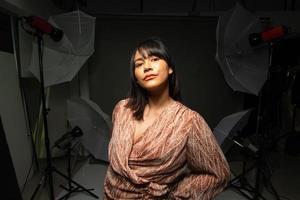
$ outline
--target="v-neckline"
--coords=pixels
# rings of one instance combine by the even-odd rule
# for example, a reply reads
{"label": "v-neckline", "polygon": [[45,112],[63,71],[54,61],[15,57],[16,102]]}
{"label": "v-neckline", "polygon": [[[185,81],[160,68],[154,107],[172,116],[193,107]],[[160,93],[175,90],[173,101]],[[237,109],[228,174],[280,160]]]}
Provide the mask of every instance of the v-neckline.
{"label": "v-neckline", "polygon": [[133,144],[137,144],[138,142],[146,137],[146,134],[152,126],[157,123],[157,120],[161,118],[161,115],[167,111],[167,109],[171,107],[175,101],[176,100],[172,100],[172,102],[163,109],[153,121],[149,126],[142,131],[144,133],[142,134],[136,139],[135,138],[136,125],[135,122],[137,120],[133,119],[132,121],[133,125],[133,131],[132,136]]}

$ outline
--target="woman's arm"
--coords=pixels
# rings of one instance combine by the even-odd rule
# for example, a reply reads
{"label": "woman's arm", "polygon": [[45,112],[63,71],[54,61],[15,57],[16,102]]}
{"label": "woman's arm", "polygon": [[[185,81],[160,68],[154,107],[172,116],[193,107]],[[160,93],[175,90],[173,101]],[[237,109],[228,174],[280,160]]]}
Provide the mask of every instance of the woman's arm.
{"label": "woman's arm", "polygon": [[126,100],[119,100],[121,101],[117,102],[112,112],[112,129],[114,126],[118,126],[119,124],[119,116],[122,116],[123,113],[121,112],[124,111],[124,105],[126,102]]}
{"label": "woman's arm", "polygon": [[230,172],[228,164],[225,158],[210,129],[207,124],[201,116],[197,113],[195,113],[195,117],[192,119],[191,124],[190,132],[188,137],[187,146],[187,163],[191,173],[180,182],[175,190],[171,193],[171,199],[189,199],[210,200],[223,190],[230,178]]}

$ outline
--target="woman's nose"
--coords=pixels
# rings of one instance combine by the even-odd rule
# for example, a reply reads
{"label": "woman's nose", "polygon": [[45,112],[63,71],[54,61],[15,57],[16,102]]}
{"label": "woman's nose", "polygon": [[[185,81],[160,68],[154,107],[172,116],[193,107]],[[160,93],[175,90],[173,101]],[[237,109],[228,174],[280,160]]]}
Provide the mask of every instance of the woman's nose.
{"label": "woman's nose", "polygon": [[150,70],[152,70],[152,66],[151,66],[150,62],[145,62],[144,68],[144,72],[146,72]]}

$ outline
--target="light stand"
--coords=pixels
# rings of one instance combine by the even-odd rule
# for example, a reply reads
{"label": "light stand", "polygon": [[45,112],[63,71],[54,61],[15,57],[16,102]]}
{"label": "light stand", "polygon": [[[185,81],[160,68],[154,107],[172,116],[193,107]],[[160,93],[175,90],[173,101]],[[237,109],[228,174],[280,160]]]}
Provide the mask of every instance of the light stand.
{"label": "light stand", "polygon": [[[48,110],[46,107],[45,93],[44,82],[43,61],[42,47],[43,37],[43,33],[42,29],[37,29],[36,33],[28,32],[31,34],[35,36],[37,36],[38,48],[39,66],[41,89],[42,111],[44,127],[45,138],[46,156],[46,166],[45,171],[41,178],[39,183],[35,189],[30,199],[34,200],[42,184],[47,183],[48,183],[49,189],[49,194],[50,200],[55,200],[54,193],[53,178],[52,173],[55,172],[57,173],[69,181],[78,186],[77,188],[83,189],[79,191],[85,191],[95,198],[98,199],[98,197],[87,189],[86,189],[74,181],[69,177],[65,175],[58,170],[52,165],[49,136],[48,129],[48,125],[47,120]],[[51,25],[45,24],[49,27]],[[56,37],[57,39],[60,37]]]}
{"label": "light stand", "polygon": [[[247,164],[249,157],[254,157],[255,160],[259,159],[258,158],[257,149],[256,147],[255,150],[248,146],[233,139],[231,141],[238,145],[246,155],[247,157],[243,159],[242,172],[238,175],[237,175],[232,179],[230,181],[228,187],[233,189],[246,198],[246,199],[253,200],[254,196],[255,195],[264,200],[266,200],[266,198],[260,194],[259,193],[255,193],[255,187],[252,186],[247,179],[246,176],[248,173],[257,168],[257,163],[253,163],[255,164],[250,167],[247,167]],[[250,151],[252,152],[250,154],[249,150]]]}
{"label": "light stand", "polygon": [[[69,140],[66,146],[67,150],[68,162],[67,172],[68,170],[68,176],[66,176],[60,172],[56,170],[55,171],[62,176],[68,180],[68,187],[61,185],[60,186],[68,192],[60,198],[57,200],[61,200],[68,199],[72,193],[78,192],[82,192],[84,191],[88,193],[95,198],[98,199],[98,197],[90,191],[95,190],[93,189],[87,189],[82,186],[76,182],[71,179],[71,156],[72,144],[72,140]],[[76,185],[78,187],[73,187],[72,184]]]}
{"label": "light stand", "polygon": [[[266,158],[266,153],[264,148],[265,142],[265,136],[263,133],[263,127],[261,126],[263,118],[262,108],[263,108],[262,102],[263,94],[263,90],[269,87],[264,88],[259,92],[258,101],[258,111],[256,120],[257,120],[255,135],[256,133],[256,140],[258,147],[257,153],[254,157],[255,162],[253,166],[247,169],[246,168],[246,162],[243,163],[243,169],[242,173],[230,181],[229,187],[234,189],[246,198],[250,200],[257,200],[261,199],[266,200],[266,199],[261,193],[261,180],[265,181],[271,189],[274,196],[277,200],[281,200],[273,185],[270,179],[264,172],[264,168],[267,168],[269,171],[269,165]],[[266,83],[268,87],[270,74],[269,70],[272,66],[273,44],[271,41],[268,45],[269,53],[269,62],[267,78]],[[245,176],[246,174],[256,168],[255,187],[251,186],[247,180]],[[240,185],[235,185],[237,181]]]}
{"label": "light stand", "polygon": [[44,84],[43,65],[42,46],[42,40],[43,42],[42,33],[37,32],[36,37],[37,35],[38,45],[39,65],[41,88],[42,111],[43,117],[45,140],[46,153],[47,161],[46,166],[45,173],[42,177],[32,196],[31,195],[31,200],[33,200],[35,197],[40,187],[44,181],[46,182],[48,181],[50,197],[50,200],[54,200],[55,199],[54,194],[53,183],[53,179],[52,172],[53,168],[51,158],[50,143],[49,141],[48,126],[47,120],[48,110],[46,107],[45,93]]}
{"label": "light stand", "polygon": [[[275,197],[278,200],[280,200],[280,198],[272,183],[270,179],[267,175],[263,173],[263,168],[266,167],[269,169],[269,165],[267,162],[265,148],[265,137],[263,133],[263,129],[261,126],[261,122],[263,118],[262,111],[262,100],[263,94],[261,90],[259,94],[258,112],[257,121],[256,132],[258,148],[258,155],[256,167],[256,175],[254,193],[253,199],[255,200],[259,200],[260,195],[261,183],[261,181],[262,177],[266,183],[270,186],[273,193],[272,193]],[[273,51],[273,47],[274,43],[269,41],[268,45],[269,53],[269,62],[267,80],[266,79],[267,86],[269,86],[270,74],[270,69],[273,65],[272,61]],[[268,87],[265,89],[269,89]]]}

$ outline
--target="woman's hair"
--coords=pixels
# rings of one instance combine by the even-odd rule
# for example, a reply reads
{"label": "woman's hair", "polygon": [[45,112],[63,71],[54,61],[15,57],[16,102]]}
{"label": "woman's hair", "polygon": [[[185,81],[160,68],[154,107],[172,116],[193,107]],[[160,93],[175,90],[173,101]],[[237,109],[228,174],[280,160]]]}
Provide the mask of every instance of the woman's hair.
{"label": "woman's hair", "polygon": [[161,59],[165,60],[168,65],[173,71],[173,73],[169,75],[169,96],[175,100],[180,101],[181,99],[180,95],[179,82],[178,78],[176,74],[176,70],[168,50],[160,38],[148,38],[138,44],[136,48],[133,50],[130,62],[130,73],[131,83],[129,93],[129,100],[126,107],[130,108],[133,112],[133,116],[138,120],[143,119],[143,115],[145,107],[148,101],[147,91],[138,84],[135,75],[135,65],[134,58],[137,51],[145,58],[148,56],[156,56]]}

